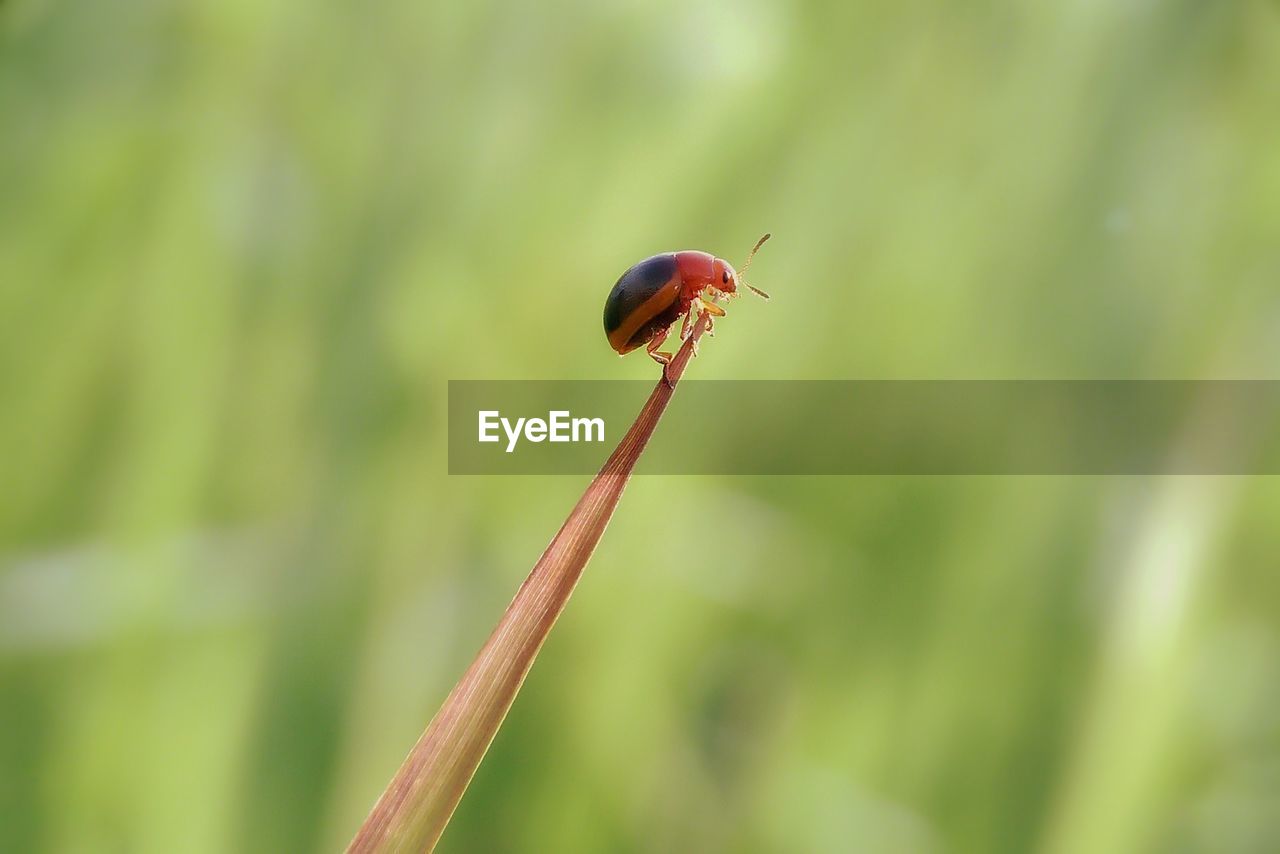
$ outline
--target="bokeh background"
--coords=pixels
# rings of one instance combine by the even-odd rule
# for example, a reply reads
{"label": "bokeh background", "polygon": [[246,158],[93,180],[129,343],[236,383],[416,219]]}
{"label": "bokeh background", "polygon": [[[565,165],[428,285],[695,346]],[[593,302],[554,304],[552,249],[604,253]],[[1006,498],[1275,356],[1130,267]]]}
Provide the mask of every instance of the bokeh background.
{"label": "bokeh background", "polygon": [[[446,475],[446,380],[652,378],[646,358],[615,359],[600,330],[603,298],[621,270],[655,251],[699,247],[738,260],[765,229],[775,234],[753,271],[772,304],[738,303],[690,374],[710,378],[1280,378],[1280,7],[1274,2],[963,3],[792,2],[305,3],[7,0],[0,13],[0,850],[75,852],[331,851],[343,847],[580,493],[586,477],[451,478]],[[1280,846],[1280,480],[1273,478],[771,478],[671,476],[637,479],[444,839],[440,851],[816,851],[1263,852]]]}

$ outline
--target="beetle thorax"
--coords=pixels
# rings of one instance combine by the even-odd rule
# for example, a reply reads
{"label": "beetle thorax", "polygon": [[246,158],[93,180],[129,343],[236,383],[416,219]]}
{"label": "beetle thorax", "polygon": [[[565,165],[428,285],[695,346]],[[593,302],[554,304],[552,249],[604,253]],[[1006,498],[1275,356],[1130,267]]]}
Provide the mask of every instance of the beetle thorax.
{"label": "beetle thorax", "polygon": [[682,280],[682,295],[688,300],[710,288],[716,293],[732,293],[736,288],[736,274],[728,263],[707,253],[698,251],[684,251],[675,253]]}

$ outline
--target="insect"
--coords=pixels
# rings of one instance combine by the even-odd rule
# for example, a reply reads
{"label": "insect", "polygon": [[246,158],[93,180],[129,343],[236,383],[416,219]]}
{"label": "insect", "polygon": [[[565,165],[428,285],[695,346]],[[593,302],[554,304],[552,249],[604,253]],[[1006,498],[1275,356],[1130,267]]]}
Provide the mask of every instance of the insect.
{"label": "insect", "polygon": [[690,250],[655,255],[634,265],[621,276],[608,295],[603,316],[605,333],[611,346],[622,356],[644,345],[650,357],[666,368],[673,358],[672,353],[659,351],[674,324],[683,316],[681,341],[688,338],[702,314],[709,314],[707,332],[711,334],[711,320],[725,315],[724,309],[715,304],[715,299],[736,297],[739,283],[767,301],[768,294],[748,284],[742,279],[757,251],[771,235],[766,233],[751,250],[740,274],[729,262],[705,252]]}

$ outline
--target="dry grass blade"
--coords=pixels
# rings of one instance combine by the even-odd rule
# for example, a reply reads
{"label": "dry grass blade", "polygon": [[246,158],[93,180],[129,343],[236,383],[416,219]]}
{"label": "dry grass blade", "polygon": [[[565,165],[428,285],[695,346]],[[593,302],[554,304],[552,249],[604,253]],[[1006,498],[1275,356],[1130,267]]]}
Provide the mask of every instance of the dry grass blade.
{"label": "dry grass blade", "polygon": [[530,573],[481,651],[444,703],[381,796],[348,848],[352,852],[423,851],[433,849],[508,711],[546,637],[562,611],[615,510],[632,471],[667,406],[709,318],[704,313],[668,368],[669,382],[660,380],[626,435],[602,467]]}

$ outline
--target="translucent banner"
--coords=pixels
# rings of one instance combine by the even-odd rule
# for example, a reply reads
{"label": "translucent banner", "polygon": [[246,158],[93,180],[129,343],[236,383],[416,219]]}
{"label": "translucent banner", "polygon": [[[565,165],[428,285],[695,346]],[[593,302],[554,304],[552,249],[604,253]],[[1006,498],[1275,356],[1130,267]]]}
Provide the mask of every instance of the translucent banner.
{"label": "translucent banner", "polygon": [[[1280,474],[1280,381],[682,381],[637,470],[637,474],[800,475],[965,475]],[[654,386],[646,381],[450,381],[449,386],[449,473],[454,474],[588,474],[596,471],[627,430]]]}

